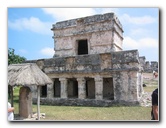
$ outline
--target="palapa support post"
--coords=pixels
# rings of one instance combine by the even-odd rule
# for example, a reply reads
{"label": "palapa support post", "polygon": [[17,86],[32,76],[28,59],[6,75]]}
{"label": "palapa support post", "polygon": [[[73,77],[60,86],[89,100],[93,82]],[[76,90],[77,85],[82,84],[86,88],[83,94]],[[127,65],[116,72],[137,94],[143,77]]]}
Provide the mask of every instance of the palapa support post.
{"label": "palapa support post", "polygon": [[11,106],[14,107],[13,98],[13,86],[10,86],[11,98]]}
{"label": "palapa support post", "polygon": [[40,86],[37,86],[37,120],[40,120]]}

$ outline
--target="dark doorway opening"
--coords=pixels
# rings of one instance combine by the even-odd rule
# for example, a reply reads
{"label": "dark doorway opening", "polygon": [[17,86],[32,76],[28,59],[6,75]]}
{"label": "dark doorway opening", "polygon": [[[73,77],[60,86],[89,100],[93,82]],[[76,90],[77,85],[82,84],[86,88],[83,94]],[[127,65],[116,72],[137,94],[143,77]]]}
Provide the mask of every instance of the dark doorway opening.
{"label": "dark doorway opening", "polygon": [[78,40],[78,55],[81,55],[88,54],[88,44],[87,40]]}
{"label": "dark doorway opening", "polygon": [[86,81],[86,97],[89,99],[95,99],[95,83],[94,78],[87,78]]}
{"label": "dark doorway opening", "polygon": [[67,87],[68,94],[68,98],[78,98],[78,83],[76,79],[75,78],[72,78],[68,79],[68,89]]}
{"label": "dark doorway opening", "polygon": [[47,97],[47,85],[43,86],[41,86],[41,97]]}
{"label": "dark doorway opening", "polygon": [[103,98],[109,100],[114,100],[114,93],[113,82],[113,78],[103,78]]}
{"label": "dark doorway opening", "polygon": [[61,90],[60,86],[60,82],[58,78],[55,78],[54,83],[54,97],[60,97],[60,92]]}

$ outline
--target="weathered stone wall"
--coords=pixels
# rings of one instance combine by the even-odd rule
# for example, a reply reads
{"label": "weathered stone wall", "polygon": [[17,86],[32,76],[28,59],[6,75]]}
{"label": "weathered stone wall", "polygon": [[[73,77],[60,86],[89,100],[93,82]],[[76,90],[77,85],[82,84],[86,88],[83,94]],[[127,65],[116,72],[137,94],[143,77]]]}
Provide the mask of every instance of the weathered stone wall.
{"label": "weathered stone wall", "polygon": [[139,61],[138,51],[133,52],[132,49],[131,51],[127,51],[119,52],[112,53],[112,61],[113,69],[118,71],[113,75],[114,91],[114,97],[116,100],[120,100],[131,101],[138,100],[141,96],[143,91],[142,86],[142,79],[144,79],[140,76],[142,76],[141,72],[142,72]]}
{"label": "weathered stone wall", "polygon": [[121,51],[122,49],[123,33],[122,26],[117,18],[114,13],[109,13],[107,14],[101,15],[97,15],[86,17],[75,19],[70,20],[66,21],[58,22],[54,24],[52,29],[54,33],[54,42],[55,56],[61,57],[68,56],[74,56],[78,55],[77,50],[78,46],[78,42],[76,41],[86,39],[88,43],[88,54],[92,54],[105,53],[113,51]]}
{"label": "weathered stone wall", "polygon": [[111,53],[112,57],[112,61],[111,59],[112,65],[112,69],[114,69],[114,70],[122,72],[123,71],[131,71],[133,70],[138,71],[140,67],[139,63],[139,59],[138,52],[137,50],[129,50],[131,51],[127,51],[113,52]]}
{"label": "weathered stone wall", "polygon": [[[86,99],[79,99],[69,98],[71,99],[53,98],[48,99],[44,98],[41,98],[40,100],[40,104],[46,105],[50,104],[49,105],[67,106],[88,106],[101,107],[105,107],[116,106],[114,105],[118,106],[122,106],[120,105],[127,106],[136,106],[140,105],[139,101],[124,101],[108,100],[102,100]],[[36,104],[37,104],[37,99],[35,98],[33,98],[33,103]]]}
{"label": "weathered stone wall", "polygon": [[31,62],[36,62],[43,71],[47,74],[51,74],[56,73],[56,74],[61,73],[88,73],[108,71],[116,71],[131,70],[138,71],[139,69],[139,62],[138,51],[136,50],[132,50],[128,51],[115,52],[99,54],[87,55],[83,55],[68,57],[59,57],[48,59],[39,60],[39,63],[36,59],[36,61],[26,61],[26,63]]}
{"label": "weathered stone wall", "polygon": [[[85,105],[86,103],[81,103],[83,102],[78,100],[84,98],[82,99],[103,100],[112,100],[117,102],[115,103],[123,103],[138,102],[141,96],[143,91],[141,81],[142,80],[140,67],[139,62],[138,50],[131,50],[129,51],[123,51],[107,53],[90,55],[83,55],[68,57],[55,57],[57,58],[38,60],[41,62],[35,61],[42,69],[50,78],[59,80],[60,82],[61,90],[59,97],[54,97],[54,90],[53,85],[47,85],[48,96],[46,98],[49,104],[61,104],[62,98],[67,98],[65,101],[68,102],[71,100],[66,100],[72,98],[73,93],[75,93],[71,79],[75,79],[78,83],[78,95],[76,95],[78,99],[71,102],[79,101],[77,105],[81,104],[80,103]],[[84,86],[87,80],[88,89],[87,91],[88,95],[84,94],[85,93]],[[106,104],[111,106],[114,102],[110,102]],[[106,83],[105,79],[109,79],[109,83]],[[54,100],[51,98],[57,98],[60,100]],[[106,86],[109,84],[113,84],[108,87]],[[95,103],[94,105],[99,105],[101,104]],[[49,103],[55,101],[57,103]],[[86,104],[89,105],[89,100]],[[110,91],[105,91],[108,89]],[[43,103],[45,101],[45,100],[41,102]]]}
{"label": "weathered stone wall", "polygon": [[[137,82],[137,78],[136,73],[132,72],[123,72],[119,73],[116,73],[113,78],[114,79],[113,83],[114,81],[114,87],[115,95],[114,93],[115,100],[133,101],[136,100],[134,101],[138,100],[138,94],[137,89],[138,85],[136,84]],[[122,85],[124,86],[121,86]]]}

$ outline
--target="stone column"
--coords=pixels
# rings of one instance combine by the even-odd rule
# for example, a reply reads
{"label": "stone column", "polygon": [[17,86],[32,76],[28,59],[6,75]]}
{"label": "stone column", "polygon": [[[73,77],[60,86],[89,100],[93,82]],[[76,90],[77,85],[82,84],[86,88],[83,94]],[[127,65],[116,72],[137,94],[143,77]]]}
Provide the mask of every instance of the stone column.
{"label": "stone column", "polygon": [[138,72],[137,75],[137,83],[136,81],[137,85],[137,90],[138,88],[137,93],[138,93],[137,98],[138,100],[138,97],[141,97],[143,92],[144,92],[143,87],[143,74],[140,72]]}
{"label": "stone column", "polygon": [[67,89],[67,79],[65,78],[59,78],[59,80],[61,84],[61,98],[68,98]]}
{"label": "stone column", "polygon": [[[53,98],[54,96],[54,87],[53,89],[54,82],[51,84],[47,84],[47,98]],[[54,81],[53,78],[52,81]]]}
{"label": "stone column", "polygon": [[29,118],[31,118],[33,112],[32,111],[32,93],[29,87],[21,87],[19,93],[19,113],[20,117]]}
{"label": "stone column", "polygon": [[81,99],[85,99],[86,97],[86,82],[85,78],[77,78],[78,84],[78,98]]}
{"label": "stone column", "polygon": [[103,78],[100,76],[96,76],[95,79],[95,98],[98,100],[102,100],[103,98]]}

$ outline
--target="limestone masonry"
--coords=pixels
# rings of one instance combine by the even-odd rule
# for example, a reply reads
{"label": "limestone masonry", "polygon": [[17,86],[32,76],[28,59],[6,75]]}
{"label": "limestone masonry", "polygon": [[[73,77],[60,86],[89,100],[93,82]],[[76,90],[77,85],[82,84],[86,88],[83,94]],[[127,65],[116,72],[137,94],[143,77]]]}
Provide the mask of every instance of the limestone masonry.
{"label": "limestone masonry", "polygon": [[[143,68],[141,66],[138,50],[123,51],[122,45],[123,43],[123,30],[122,26],[120,22],[114,13],[106,13],[108,14],[90,16],[86,17],[59,22],[53,25],[51,30],[53,31],[54,47],[55,53],[53,57],[49,59],[31,60],[27,61],[27,63],[32,62],[37,64],[52,80],[54,84],[43,86],[41,89],[41,104],[58,105],[102,106],[110,106],[114,104],[134,105],[138,104],[143,92],[142,84],[143,80],[142,75]],[[36,103],[37,91],[36,86],[31,87],[33,98],[33,102]]]}

